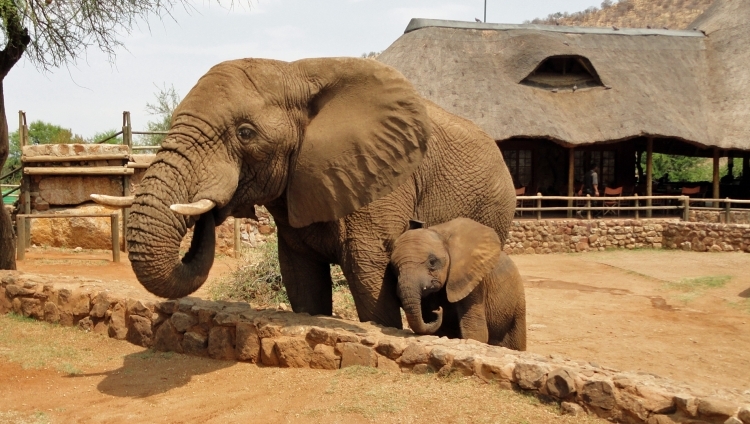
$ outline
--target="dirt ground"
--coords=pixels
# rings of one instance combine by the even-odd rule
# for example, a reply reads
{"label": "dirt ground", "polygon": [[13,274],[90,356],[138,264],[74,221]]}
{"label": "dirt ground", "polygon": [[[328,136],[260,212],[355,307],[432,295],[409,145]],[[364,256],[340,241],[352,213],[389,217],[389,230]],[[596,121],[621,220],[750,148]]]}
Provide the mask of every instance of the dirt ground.
{"label": "dirt ground", "polygon": [[[697,388],[726,390],[750,400],[750,255],[743,253],[704,253],[642,250],[556,255],[521,255],[512,257],[526,281],[529,351],[561,356],[625,370],[650,373],[685,382]],[[329,422],[344,421],[431,422],[448,415],[446,422],[552,422],[561,418],[545,406],[493,415],[464,415],[465,410],[444,404],[450,411],[439,417],[432,401],[415,395],[419,390],[408,388],[436,384],[436,390],[457,391],[441,381],[373,374],[360,370],[339,373],[263,368],[248,364],[215,361],[167,354],[155,354],[122,342],[99,339],[88,352],[94,357],[74,379],[59,369],[26,369],[4,356],[0,337],[0,393],[0,424],[4,411],[34,420],[37,415],[88,422],[98,421],[117,422],[142,418],[153,412],[156,422],[222,421],[255,422]],[[98,279],[142,291],[127,263],[112,264],[107,252],[37,249],[30,252],[18,268],[25,272],[72,275]],[[465,382],[459,392],[468,399],[482,399],[482,392],[492,400],[471,401],[477,411],[489,404],[496,412],[502,396],[520,396]],[[415,401],[400,406],[377,397],[381,391],[405,390]],[[234,258],[218,257],[207,283],[240,265]],[[351,393],[360,393],[359,401],[349,402]],[[533,402],[521,398],[519,409]],[[198,295],[208,296],[205,286]]]}

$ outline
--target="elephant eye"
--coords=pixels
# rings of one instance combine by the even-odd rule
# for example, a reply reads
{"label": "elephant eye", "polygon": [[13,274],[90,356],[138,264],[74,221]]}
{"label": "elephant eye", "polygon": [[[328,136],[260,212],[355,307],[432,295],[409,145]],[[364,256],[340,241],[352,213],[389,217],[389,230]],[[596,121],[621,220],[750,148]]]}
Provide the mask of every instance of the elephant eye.
{"label": "elephant eye", "polygon": [[436,269],[437,265],[439,264],[439,260],[436,256],[432,255],[430,255],[428,259],[428,267],[433,270]]}
{"label": "elephant eye", "polygon": [[248,127],[242,127],[237,130],[237,137],[243,142],[248,142],[255,138],[257,134],[254,130]]}

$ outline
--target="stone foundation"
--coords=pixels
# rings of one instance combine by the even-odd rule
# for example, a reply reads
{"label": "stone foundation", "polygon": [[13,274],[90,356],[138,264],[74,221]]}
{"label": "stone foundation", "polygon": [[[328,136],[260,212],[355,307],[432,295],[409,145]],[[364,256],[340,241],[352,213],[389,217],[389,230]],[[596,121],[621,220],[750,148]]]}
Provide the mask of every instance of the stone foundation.
{"label": "stone foundation", "polygon": [[332,370],[355,365],[377,368],[389,372],[434,373],[441,377],[454,375],[477,378],[504,388],[525,392],[549,401],[560,402],[564,413],[576,414],[586,412],[617,422],[638,423],[750,423],[750,409],[742,404],[749,401],[729,392],[698,393],[688,387],[654,375],[628,372],[553,355],[543,356],[528,352],[520,352],[472,341],[415,335],[411,332],[364,323],[272,310],[257,310],[244,303],[212,302],[194,298],[167,301],[134,297],[132,293],[107,290],[98,282],[56,276],[53,282],[46,277],[10,271],[0,271],[0,315],[10,312],[40,320],[79,328],[154,349],[223,360],[244,361],[269,366],[326,369]]}
{"label": "stone foundation", "polygon": [[[689,213],[689,221],[692,222],[719,223],[726,223],[726,216],[725,212],[713,211],[709,211],[691,210]],[[746,210],[732,210],[730,213],[730,223],[735,224],[750,224],[750,211]]]}
{"label": "stone foundation", "polygon": [[678,219],[620,219],[594,220],[565,219],[561,220],[517,220],[512,223],[505,248],[507,254],[534,254],[600,251],[612,249],[637,249],[646,248],[657,249],[662,248],[701,251],[741,251],[750,252],[750,224],[726,224],[702,222],[685,222]]}

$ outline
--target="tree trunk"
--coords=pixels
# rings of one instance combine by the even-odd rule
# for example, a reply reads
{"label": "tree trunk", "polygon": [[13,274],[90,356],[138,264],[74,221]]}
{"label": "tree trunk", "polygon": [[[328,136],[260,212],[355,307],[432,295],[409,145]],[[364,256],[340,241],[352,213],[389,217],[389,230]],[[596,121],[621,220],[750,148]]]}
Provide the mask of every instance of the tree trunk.
{"label": "tree trunk", "polygon": [[[22,56],[30,40],[27,30],[21,26],[20,17],[16,6],[11,2],[1,2],[0,7],[0,17],[4,18],[7,44],[0,54],[0,170],[2,170],[9,153],[9,141],[7,120],[4,103],[3,81],[6,75]],[[16,254],[15,241],[11,218],[3,203],[0,207],[0,269],[11,270],[16,269],[15,254]]]}

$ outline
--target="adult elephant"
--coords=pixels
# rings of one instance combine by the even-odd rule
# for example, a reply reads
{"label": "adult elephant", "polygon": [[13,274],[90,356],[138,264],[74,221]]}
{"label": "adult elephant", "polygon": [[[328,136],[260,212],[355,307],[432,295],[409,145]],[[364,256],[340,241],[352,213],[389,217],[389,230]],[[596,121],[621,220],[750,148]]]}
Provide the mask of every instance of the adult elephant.
{"label": "adult elephant", "polygon": [[[351,289],[360,320],[401,328],[401,320],[394,276],[387,267],[392,242],[406,229],[411,218],[433,225],[464,215],[491,227],[504,239],[514,212],[515,196],[511,179],[496,143],[471,122],[450,114],[419,96],[409,82],[396,70],[370,59],[326,58],[284,62],[255,59],[228,61],[213,67],[188,94],[175,111],[170,131],[145,175],[132,207],[127,235],[130,261],[140,282],[155,295],[171,298],[186,296],[199,288],[206,279],[214,257],[214,226],[228,217],[254,217],[254,205],[265,205],[277,223],[280,269],[293,311],[328,315],[332,314],[332,286],[329,263],[340,264]],[[191,249],[181,259],[178,247],[188,228],[196,223]]]}

